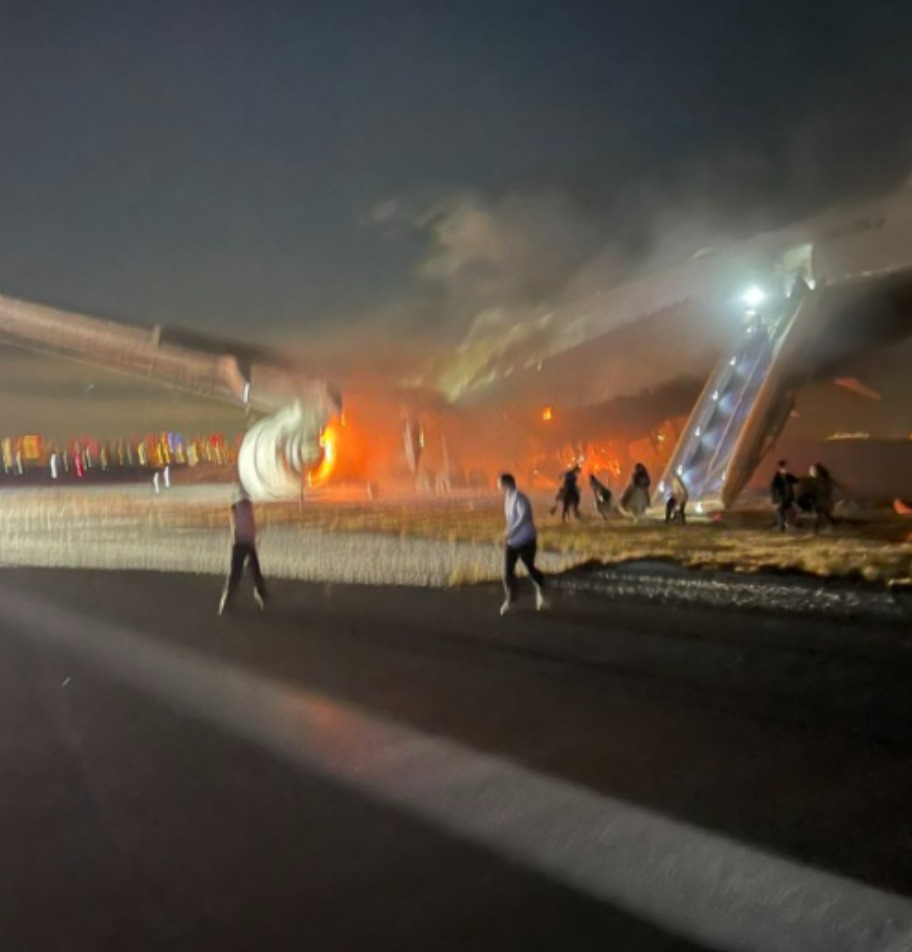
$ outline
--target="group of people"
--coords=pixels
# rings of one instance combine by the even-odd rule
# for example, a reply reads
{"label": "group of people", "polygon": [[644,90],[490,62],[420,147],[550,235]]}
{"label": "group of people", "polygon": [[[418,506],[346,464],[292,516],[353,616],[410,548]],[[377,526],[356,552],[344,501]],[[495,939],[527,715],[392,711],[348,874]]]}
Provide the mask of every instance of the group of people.
{"label": "group of people", "polygon": [[807,478],[800,479],[789,471],[787,461],[781,459],[770,485],[770,495],[776,514],[776,526],[782,533],[794,527],[799,512],[806,512],[815,515],[814,527],[815,533],[824,527],[833,527],[837,523],[834,516],[836,484],[828,469],[821,462],[811,465]]}
{"label": "group of people", "polygon": [[[516,566],[520,560],[525,565],[534,588],[536,608],[540,610],[547,605],[544,595],[545,578],[535,564],[537,548],[537,535],[534,523],[531,504],[527,496],[518,490],[513,474],[505,473],[499,477],[498,486],[505,500],[504,562],[503,581],[506,597],[501,609],[501,615],[508,613],[517,596]],[[637,463],[620,504],[637,518],[642,518],[650,504],[651,477],[643,463]],[[577,464],[564,473],[552,515],[561,505],[563,521],[567,520],[571,512],[579,519],[580,490],[579,483],[581,467]],[[667,523],[678,520],[683,524],[688,496],[686,487],[680,476],[674,476],[666,492],[665,518]],[[612,491],[592,473],[589,480],[597,510],[607,519],[612,503]]]}
{"label": "group of people", "polygon": [[[530,500],[519,490],[512,474],[504,473],[499,477],[498,487],[504,498],[505,530],[503,536],[504,550],[503,579],[505,598],[500,610],[501,615],[507,614],[516,600],[518,585],[515,568],[520,561],[524,564],[534,587],[536,609],[541,610],[547,606],[544,594],[545,578],[535,563],[537,551],[537,533]],[[224,614],[237,590],[245,570],[249,569],[254,585],[254,597],[260,610],[266,610],[267,590],[260,566],[257,548],[257,528],[253,504],[247,493],[241,490],[239,499],[232,504],[230,511],[231,541],[230,569],[219,601],[218,615]]]}
{"label": "group of people", "polygon": [[[635,466],[629,483],[620,500],[619,509],[639,520],[644,517],[651,504],[651,476],[643,463],[637,462]],[[551,510],[553,516],[560,508],[562,521],[567,522],[571,515],[580,520],[581,492],[579,482],[582,470],[581,465],[575,464],[562,475],[555,503]],[[683,480],[676,474],[671,479],[665,493],[665,523],[678,521],[685,524],[688,492]],[[589,475],[589,483],[596,511],[607,520],[613,507],[613,495],[611,489],[597,478],[594,473]]]}
{"label": "group of people", "polygon": [[[530,500],[517,486],[515,476],[504,472],[498,479],[498,488],[504,499],[505,529],[503,535],[504,552],[503,579],[505,598],[500,610],[502,615],[508,614],[516,600],[518,588],[516,569],[519,562],[523,563],[533,584],[536,609],[541,610],[546,607],[544,574],[536,567],[537,533]],[[834,525],[834,502],[835,482],[826,467],[819,462],[811,466],[807,479],[800,479],[789,471],[787,461],[781,459],[770,487],[778,528],[783,532],[793,526],[798,510],[815,513],[815,532],[825,525]],[[252,502],[245,492],[231,507],[232,546],[229,573],[219,604],[219,615],[225,611],[238,587],[245,568],[249,567],[254,583],[254,596],[260,609],[265,609],[267,593],[258,558],[256,524]],[[641,463],[636,466],[620,503],[630,512],[644,514],[650,503],[651,480],[645,466]],[[564,474],[556,502],[563,507],[562,518],[567,520],[571,512],[579,518],[581,466],[576,465]],[[685,510],[688,498],[687,488],[679,475],[673,475],[666,490],[665,520],[686,522]],[[611,490],[591,474],[590,483],[598,511],[607,517],[612,501]]]}

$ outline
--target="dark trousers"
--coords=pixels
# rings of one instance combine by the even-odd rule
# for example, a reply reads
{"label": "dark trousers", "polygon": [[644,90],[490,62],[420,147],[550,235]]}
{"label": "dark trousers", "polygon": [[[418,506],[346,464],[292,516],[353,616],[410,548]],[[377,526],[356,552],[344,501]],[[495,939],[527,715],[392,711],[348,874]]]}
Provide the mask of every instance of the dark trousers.
{"label": "dark trousers", "polygon": [[255,545],[248,542],[235,542],[232,547],[230,571],[225,590],[229,599],[236,590],[241,580],[244,571],[245,565],[249,565],[255,588],[262,598],[266,599],[266,592],[265,583],[262,575]]}
{"label": "dark trousers", "polygon": [[506,545],[505,551],[503,584],[510,601],[515,600],[517,587],[516,568],[517,562],[521,560],[536,586],[543,587],[544,583],[544,574],[534,565],[537,549],[537,540],[532,541],[517,547]]}
{"label": "dark trousers", "polygon": [[676,498],[672,497],[666,501],[665,521],[668,523],[679,517],[682,525],[686,523],[686,517],[685,513],[686,501],[679,505]]}
{"label": "dark trousers", "polygon": [[795,512],[793,503],[779,503],[776,507],[777,526],[779,530],[784,532],[788,526],[794,522]]}
{"label": "dark trousers", "polygon": [[580,519],[579,507],[580,501],[580,495],[578,491],[572,492],[565,492],[562,499],[562,521],[567,521],[572,511],[576,518]]}

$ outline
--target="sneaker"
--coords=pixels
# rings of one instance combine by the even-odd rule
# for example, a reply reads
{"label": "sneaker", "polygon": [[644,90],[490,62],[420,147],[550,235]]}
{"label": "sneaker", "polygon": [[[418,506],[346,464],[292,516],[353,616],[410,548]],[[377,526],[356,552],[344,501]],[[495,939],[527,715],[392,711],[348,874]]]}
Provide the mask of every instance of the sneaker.
{"label": "sneaker", "polygon": [[507,614],[511,609],[512,605],[511,601],[508,597],[502,605],[500,609],[500,615],[503,616]]}
{"label": "sneaker", "polygon": [[264,598],[260,592],[255,590],[254,595],[255,600],[260,611],[265,611],[265,602]]}
{"label": "sneaker", "polygon": [[536,586],[535,593],[535,598],[536,610],[541,611],[548,608],[548,603],[541,588]]}
{"label": "sneaker", "polygon": [[218,611],[218,615],[221,616],[224,612],[227,606],[228,598],[228,593],[226,590],[222,595],[219,602]]}

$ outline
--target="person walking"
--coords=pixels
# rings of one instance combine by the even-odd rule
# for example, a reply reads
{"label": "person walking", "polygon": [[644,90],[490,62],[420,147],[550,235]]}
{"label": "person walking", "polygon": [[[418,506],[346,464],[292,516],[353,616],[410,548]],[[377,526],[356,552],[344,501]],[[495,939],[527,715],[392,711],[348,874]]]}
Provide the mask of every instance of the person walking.
{"label": "person walking", "polygon": [[820,462],[810,466],[810,476],[812,480],[812,508],[815,515],[814,531],[816,536],[825,525],[833,529],[836,525],[836,520],[833,514],[835,507],[835,482],[826,466]]}
{"label": "person walking", "polygon": [[689,496],[686,486],[683,480],[677,473],[673,473],[670,479],[670,484],[666,492],[666,501],[665,520],[666,524],[679,519],[682,525],[686,524],[686,516],[685,511]]}
{"label": "person walking", "polygon": [[594,474],[590,474],[589,479],[590,487],[593,493],[596,511],[605,519],[609,519],[612,503],[612,493],[609,487],[601,482]]}
{"label": "person walking", "polygon": [[577,463],[563,474],[561,491],[559,495],[562,503],[562,510],[561,517],[563,522],[569,521],[571,511],[575,516],[580,521],[579,507],[581,498],[578,480],[581,472],[581,466]]}
{"label": "person walking", "polygon": [[777,469],[770,486],[771,499],[775,507],[777,520],[776,526],[782,533],[793,524],[796,495],[797,476],[788,471],[787,460],[780,460]]}
{"label": "person walking", "polygon": [[651,480],[648,471],[643,463],[637,462],[635,466],[629,483],[621,499],[621,508],[627,515],[632,515],[635,521],[644,519],[651,502],[650,494]]}
{"label": "person walking", "polygon": [[219,615],[223,614],[239,584],[244,571],[245,565],[249,565],[254,584],[254,597],[260,610],[264,610],[267,594],[259,562],[257,548],[257,532],[253,504],[246,492],[242,491],[240,499],[231,506],[230,515],[232,535],[232,544],[230,570],[220,601],[218,611]]}
{"label": "person walking", "polygon": [[536,610],[541,610],[546,607],[544,595],[545,576],[535,565],[537,546],[537,534],[534,522],[531,504],[527,496],[518,490],[514,476],[506,472],[498,478],[498,487],[504,498],[504,508],[506,524],[503,539],[505,544],[503,581],[506,597],[499,613],[504,616],[510,609],[517,596],[516,564],[521,560],[526,567],[535,589]]}

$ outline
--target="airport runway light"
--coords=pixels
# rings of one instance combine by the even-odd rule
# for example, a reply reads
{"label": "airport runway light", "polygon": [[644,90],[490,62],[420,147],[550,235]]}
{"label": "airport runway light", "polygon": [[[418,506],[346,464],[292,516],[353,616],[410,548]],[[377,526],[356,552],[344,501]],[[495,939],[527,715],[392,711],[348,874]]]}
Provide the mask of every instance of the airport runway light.
{"label": "airport runway light", "polygon": [[752,285],[746,290],[742,296],[743,303],[750,309],[755,309],[761,305],[765,299],[766,295],[762,288],[756,285]]}

